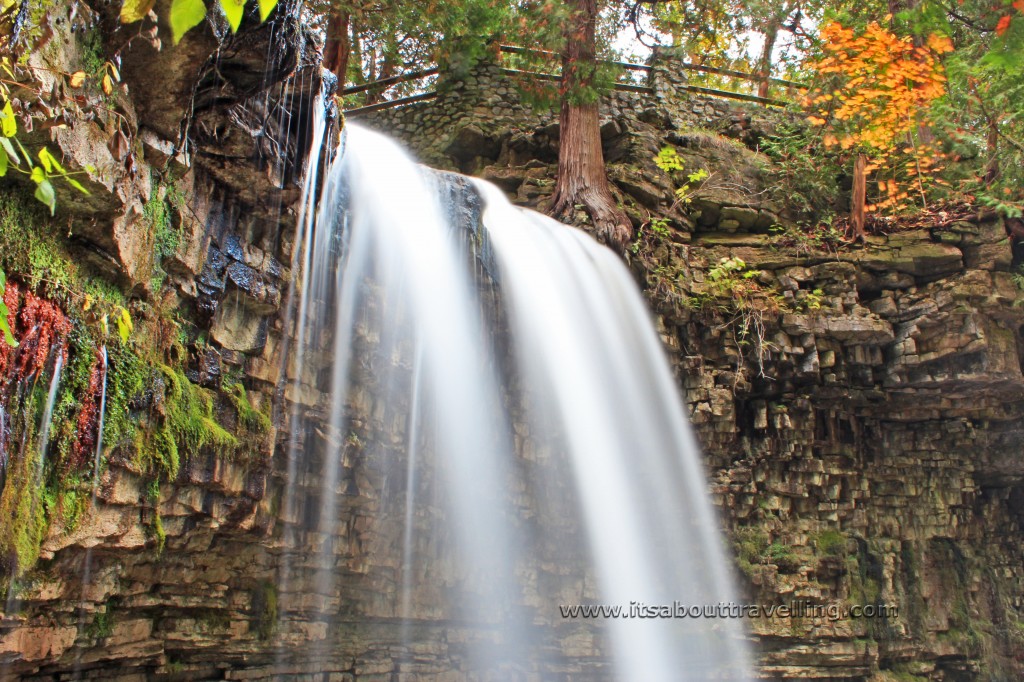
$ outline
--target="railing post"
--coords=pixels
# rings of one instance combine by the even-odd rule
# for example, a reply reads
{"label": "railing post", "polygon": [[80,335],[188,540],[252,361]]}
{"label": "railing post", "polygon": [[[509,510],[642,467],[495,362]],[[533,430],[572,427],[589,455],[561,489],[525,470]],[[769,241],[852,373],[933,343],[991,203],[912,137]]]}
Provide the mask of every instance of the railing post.
{"label": "railing post", "polygon": [[686,88],[688,81],[687,71],[684,67],[685,58],[680,48],[666,47],[655,47],[648,63],[651,68],[648,79],[648,84],[653,90],[656,100],[664,106],[672,106],[687,98],[688,94]]}

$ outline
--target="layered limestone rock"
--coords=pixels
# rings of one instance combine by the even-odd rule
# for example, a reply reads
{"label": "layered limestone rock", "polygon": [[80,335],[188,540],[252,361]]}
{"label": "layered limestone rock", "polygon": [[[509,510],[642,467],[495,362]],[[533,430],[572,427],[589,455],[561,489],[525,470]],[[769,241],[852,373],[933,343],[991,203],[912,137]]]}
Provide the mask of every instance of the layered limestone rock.
{"label": "layered limestone rock", "polygon": [[[606,102],[602,132],[613,184],[639,226],[658,214],[674,220],[667,235],[649,235],[629,259],[647,292],[705,452],[712,487],[750,603],[898,607],[883,617],[833,619],[831,612],[750,622],[767,679],[1013,679],[1022,675],[1024,572],[1021,546],[1024,322],[1011,245],[998,217],[960,211],[928,228],[871,238],[865,246],[829,252],[783,242],[768,230],[788,217],[786,203],[767,191],[772,171],[764,157],[747,147],[769,132],[779,116],[677,92],[656,82],[654,94],[618,93]],[[300,135],[270,144],[250,118],[284,106],[295,118],[309,111],[311,89],[301,77],[270,105],[255,103],[242,78],[238,98],[206,111],[203,143],[183,157],[174,132],[182,121],[160,106],[138,107],[144,162],[185,176],[189,206],[178,215],[184,238],[166,264],[177,308],[209,336],[186,360],[192,381],[217,387],[226,372],[241,376],[256,400],[278,399],[274,456],[239,460],[207,453],[184,462],[177,479],[154,485],[127,457],[112,456],[98,490],[98,505],[73,527],[52,526],[39,565],[21,581],[0,622],[0,677],[17,679],[194,680],[463,680],[470,641],[487,637],[486,630],[452,619],[442,608],[441,590],[466,587],[447,565],[430,568],[437,591],[416,603],[415,646],[403,645],[397,587],[402,559],[400,520],[379,513],[403,494],[405,408],[376,400],[371,372],[374,358],[372,332],[360,340],[362,383],[348,395],[353,434],[288,434],[292,408],[319,414],[326,399],[315,373],[331,361],[320,357],[283,400],[277,389],[295,370],[283,359],[292,230],[270,205],[293,203],[298,163],[268,162],[257,149],[302,147]],[[436,165],[480,172],[525,205],[540,206],[552,190],[557,124],[526,109],[503,74],[487,66],[442,87],[439,100],[365,117],[368,123],[402,136]],[[290,438],[344,438],[338,533],[332,538],[310,532],[287,544],[284,533],[316,510],[312,501],[290,518],[282,506]],[[539,679],[599,679],[610,674],[590,630],[569,620],[551,625],[551,657],[530,670]],[[104,208],[76,207],[76,226],[96,211],[86,250],[117,253],[109,266],[125,287],[144,291],[149,267],[117,240],[136,209],[119,200]],[[772,302],[740,329],[736,310],[694,305],[721,259],[743,262]],[[675,146],[688,169],[708,168],[719,182],[687,207],[672,206],[672,183],[650,160],[665,143]],[[598,598],[591,586],[561,583],[555,546],[532,580],[554,586],[567,603]],[[339,579],[331,594],[316,593],[317,555],[327,546]],[[316,500],[318,461],[297,470],[299,497]],[[150,65],[125,63],[129,94],[147,92]],[[278,591],[282,555],[295,567],[285,594]],[[501,662],[495,680],[520,673],[523,662]]]}

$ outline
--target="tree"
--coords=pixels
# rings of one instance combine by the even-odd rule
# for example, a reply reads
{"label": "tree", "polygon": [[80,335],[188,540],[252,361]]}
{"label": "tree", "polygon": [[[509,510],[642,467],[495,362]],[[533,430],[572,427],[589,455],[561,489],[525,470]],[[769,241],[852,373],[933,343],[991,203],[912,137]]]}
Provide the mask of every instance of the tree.
{"label": "tree", "polygon": [[574,215],[577,205],[581,205],[590,217],[599,238],[622,252],[633,238],[631,224],[622,209],[618,207],[608,185],[601,143],[597,90],[593,87],[597,68],[596,51],[596,27],[599,11],[597,0],[569,0],[570,15],[563,34],[559,157],[557,180],[549,211],[551,215],[563,218]]}

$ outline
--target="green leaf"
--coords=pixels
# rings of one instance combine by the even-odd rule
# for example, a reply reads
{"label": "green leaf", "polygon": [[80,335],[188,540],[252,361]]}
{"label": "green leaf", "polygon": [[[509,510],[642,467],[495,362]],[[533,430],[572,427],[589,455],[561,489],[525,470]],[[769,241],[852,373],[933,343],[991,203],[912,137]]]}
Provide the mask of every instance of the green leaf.
{"label": "green leaf", "polygon": [[120,308],[120,313],[116,319],[119,335],[123,343],[127,343],[133,330],[133,323],[129,311],[124,308]]}
{"label": "green leaf", "polygon": [[46,180],[47,178],[46,174],[42,168],[38,167],[33,167],[31,173],[31,180],[37,184],[38,184]]}
{"label": "green leaf", "polygon": [[15,136],[17,132],[17,122],[10,102],[8,100],[0,112],[0,132],[4,137],[9,138]]}
{"label": "green leaf", "polygon": [[0,302],[0,331],[3,335],[4,339],[9,346],[13,347],[17,347],[19,344],[11,332],[8,321],[9,315],[9,311],[7,307],[4,303]]}
{"label": "green leaf", "polygon": [[33,164],[31,160],[31,155],[25,148],[21,141],[17,137],[13,137],[14,142],[16,143],[22,154],[25,158],[25,160],[29,168],[33,168]]}
{"label": "green leaf", "polygon": [[52,216],[55,212],[56,196],[52,185],[49,180],[43,179],[37,183],[37,187],[34,197],[49,207]]}
{"label": "green leaf", "polygon": [[6,152],[15,165],[20,165],[21,161],[10,140],[4,137],[0,137],[0,145]]}
{"label": "green leaf", "polygon": [[264,22],[277,5],[278,0],[258,0],[259,13],[261,22]]}
{"label": "green leaf", "polygon": [[206,8],[202,0],[173,0],[169,14],[169,19],[171,26],[173,43],[177,44],[185,33],[203,21],[206,15]]}
{"label": "green leaf", "polygon": [[8,165],[8,155],[5,149],[0,148],[0,177],[6,176]]}
{"label": "green leaf", "polygon": [[6,343],[12,347],[17,347],[19,344],[12,334],[9,325],[9,310],[3,301],[2,297],[6,289],[6,277],[4,271],[0,268],[0,333],[2,333]]}
{"label": "green leaf", "polygon": [[90,192],[80,183],[72,177],[65,175],[64,178],[72,187],[76,189],[83,194],[90,195]]}
{"label": "green leaf", "polygon": [[135,23],[142,20],[152,8],[156,0],[124,0],[120,14],[120,21],[125,24]]}
{"label": "green leaf", "polygon": [[245,0],[220,0],[220,5],[230,26],[233,33],[237,31],[243,17],[244,11]]}
{"label": "green leaf", "polygon": [[51,169],[55,169],[59,174],[66,174],[66,171],[57,160],[55,156],[44,146],[39,152],[39,157],[48,173],[51,172]]}

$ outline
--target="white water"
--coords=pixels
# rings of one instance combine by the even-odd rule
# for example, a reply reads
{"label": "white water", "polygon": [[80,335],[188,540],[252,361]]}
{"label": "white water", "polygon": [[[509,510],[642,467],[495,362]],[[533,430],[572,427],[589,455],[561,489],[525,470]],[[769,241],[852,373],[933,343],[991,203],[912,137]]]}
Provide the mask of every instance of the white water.
{"label": "white water", "polygon": [[[749,670],[739,622],[722,620],[654,619],[563,620],[559,604],[710,605],[735,601],[696,445],[685,421],[684,406],[639,291],[619,258],[581,232],[511,206],[497,188],[482,182],[474,184],[485,205],[481,231],[452,222],[458,207],[441,200],[451,187],[418,166],[389,139],[349,124],[343,155],[325,177],[315,224],[308,208],[300,221],[301,290],[292,363],[293,395],[316,381],[307,369],[317,353],[327,352],[327,412],[317,422],[294,410],[284,516],[305,529],[318,554],[315,594],[325,598],[341,588],[332,544],[345,510],[345,466],[354,457],[399,457],[406,485],[401,505],[390,505],[386,477],[378,517],[401,519],[401,560],[393,603],[405,647],[416,644],[410,624],[455,620],[489,633],[491,644],[471,643],[467,668],[514,680],[531,670],[552,677],[560,655],[557,640],[584,629],[611,663],[617,680],[747,679]],[[320,483],[316,520],[303,522],[295,509],[296,483],[304,465]],[[403,429],[400,445],[369,450],[354,446],[354,428]],[[349,398],[369,409],[370,423],[353,424],[345,406]],[[284,566],[280,590],[284,601],[291,569]],[[346,614],[331,614],[326,599],[320,615],[329,622]],[[288,530],[285,543],[297,551],[295,530]],[[320,445],[298,443],[299,432]]]}
{"label": "white water", "polygon": [[45,407],[40,425],[39,436],[39,449],[36,472],[36,482],[40,487],[43,483],[43,476],[50,435],[50,429],[53,410],[60,382],[63,364],[63,355],[59,352],[56,358]]}
{"label": "white water", "polygon": [[104,422],[105,420],[105,408],[107,388],[108,366],[108,356],[106,346],[101,346],[101,356],[103,379],[102,379],[97,428],[96,439],[96,445],[94,453],[94,463],[92,487],[92,505],[95,507],[98,488],[102,456]]}
{"label": "white water", "polygon": [[[101,359],[102,379],[93,467],[93,476],[91,488],[91,510],[96,510],[102,458],[103,437],[108,371],[108,354],[105,345],[101,347]],[[88,595],[92,580],[92,563],[93,545],[88,545],[84,556],[81,582],[82,587],[78,618],[78,634],[83,633],[86,625]],[[80,679],[82,670],[82,658],[84,651],[84,647],[79,647],[76,651],[75,663],[72,672],[73,679]]]}
{"label": "white water", "polygon": [[[54,364],[53,372],[48,390],[47,399],[37,433],[39,444],[34,472],[35,486],[40,489],[44,484],[45,463],[49,442],[52,417],[61,378],[64,359],[63,353],[58,352]],[[19,611],[18,585],[16,579],[12,578],[9,584],[4,606],[3,614],[8,618]],[[0,679],[6,679],[10,662],[0,665]],[[26,426],[22,442],[21,453],[26,453],[27,434],[29,430]],[[39,496],[33,498],[33,505],[29,518],[34,518]],[[38,327],[34,327],[27,336],[31,336]]]}

